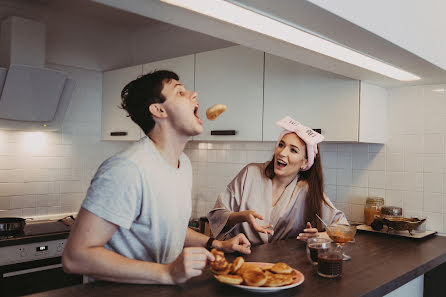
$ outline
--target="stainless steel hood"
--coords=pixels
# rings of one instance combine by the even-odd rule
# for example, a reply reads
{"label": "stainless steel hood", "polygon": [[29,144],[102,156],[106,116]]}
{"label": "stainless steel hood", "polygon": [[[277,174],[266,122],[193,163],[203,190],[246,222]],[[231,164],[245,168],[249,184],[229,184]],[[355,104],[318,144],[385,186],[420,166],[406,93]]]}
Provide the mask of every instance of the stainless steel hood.
{"label": "stainless steel hood", "polygon": [[[26,19],[11,17],[2,23],[1,47],[2,51],[2,64],[10,67],[0,68],[0,129],[13,130],[42,131],[52,131],[59,130],[69,104],[71,96],[76,83],[64,73],[59,71],[43,67],[45,56],[45,42],[44,25]],[[27,62],[27,65],[23,65],[19,62]]]}

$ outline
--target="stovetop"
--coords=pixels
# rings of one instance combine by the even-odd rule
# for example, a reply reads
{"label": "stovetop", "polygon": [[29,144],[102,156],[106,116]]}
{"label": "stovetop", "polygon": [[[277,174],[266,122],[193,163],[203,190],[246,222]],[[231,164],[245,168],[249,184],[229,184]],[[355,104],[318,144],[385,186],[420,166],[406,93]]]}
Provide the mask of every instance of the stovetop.
{"label": "stovetop", "polygon": [[23,231],[21,232],[10,235],[0,236],[0,247],[5,246],[23,244],[27,243],[40,242],[57,239],[67,238],[70,232],[71,226],[74,222],[74,218],[71,216],[58,220],[51,220],[31,221],[27,221]]}

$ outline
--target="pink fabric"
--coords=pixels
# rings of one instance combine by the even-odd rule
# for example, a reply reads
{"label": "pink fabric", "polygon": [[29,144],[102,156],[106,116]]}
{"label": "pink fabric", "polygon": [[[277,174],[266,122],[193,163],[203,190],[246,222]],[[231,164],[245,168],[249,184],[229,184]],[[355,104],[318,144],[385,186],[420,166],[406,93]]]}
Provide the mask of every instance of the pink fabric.
{"label": "pink fabric", "polygon": [[324,136],[294,120],[291,117],[287,116],[286,117],[277,122],[276,121],[276,125],[284,129],[281,133],[278,140],[277,145],[285,135],[290,133],[294,133],[298,136],[306,143],[307,151],[308,163],[306,168],[302,169],[303,172],[310,169],[314,163],[314,159],[318,152],[317,148],[317,144],[324,140]]}

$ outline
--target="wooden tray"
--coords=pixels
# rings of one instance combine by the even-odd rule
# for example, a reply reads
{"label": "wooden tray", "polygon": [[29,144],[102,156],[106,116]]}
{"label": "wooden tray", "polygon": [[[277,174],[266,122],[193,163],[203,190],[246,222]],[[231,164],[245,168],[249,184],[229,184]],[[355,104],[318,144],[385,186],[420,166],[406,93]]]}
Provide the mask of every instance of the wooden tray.
{"label": "wooden tray", "polygon": [[411,238],[420,239],[437,233],[437,231],[432,231],[432,230],[421,232],[412,232],[411,236],[408,231],[404,231],[388,230],[387,226],[384,226],[383,231],[379,231],[373,230],[370,226],[366,225],[362,224],[364,225],[359,225],[357,226],[357,230],[366,231],[385,234],[397,236],[399,236]]}

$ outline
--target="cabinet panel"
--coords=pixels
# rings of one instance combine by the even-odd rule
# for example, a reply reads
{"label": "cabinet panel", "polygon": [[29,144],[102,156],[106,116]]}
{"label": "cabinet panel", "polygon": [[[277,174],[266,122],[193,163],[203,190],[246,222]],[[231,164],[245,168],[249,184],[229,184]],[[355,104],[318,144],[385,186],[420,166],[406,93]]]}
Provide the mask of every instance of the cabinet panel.
{"label": "cabinet panel", "polygon": [[326,141],[358,141],[359,101],[359,81],[351,79],[317,69],[269,54],[265,54],[265,63],[263,141],[276,141],[281,129],[275,126],[275,122],[287,115],[309,127],[321,129]]}
{"label": "cabinet panel", "polygon": [[387,118],[387,91],[380,87],[361,82],[360,93],[360,109],[359,142],[378,143],[385,143],[386,138]]}
{"label": "cabinet panel", "polygon": [[[139,126],[132,121],[127,115],[126,111],[120,108],[121,100],[121,92],[125,85],[142,74],[142,65],[136,65],[138,66],[129,67],[112,71],[104,72],[103,77],[102,111],[102,140],[117,140],[134,141],[140,139],[142,132]],[[117,134],[117,136],[112,136],[112,134]]]}
{"label": "cabinet panel", "polygon": [[[196,54],[195,75],[195,84],[200,104],[199,116],[204,120],[204,133],[197,136],[193,140],[223,140],[262,141],[262,135],[263,78],[264,53],[259,51],[240,46],[236,46],[217,50]],[[217,103],[226,104],[227,110],[214,121],[208,121],[205,115],[206,109]],[[235,130],[237,135],[227,135],[215,136],[210,133],[214,130]]]}
{"label": "cabinet panel", "polygon": [[194,55],[187,55],[189,56],[184,56],[165,60],[148,63],[143,65],[143,72],[144,74],[158,70],[169,70],[175,72],[179,77],[180,82],[189,90],[194,90]]}

